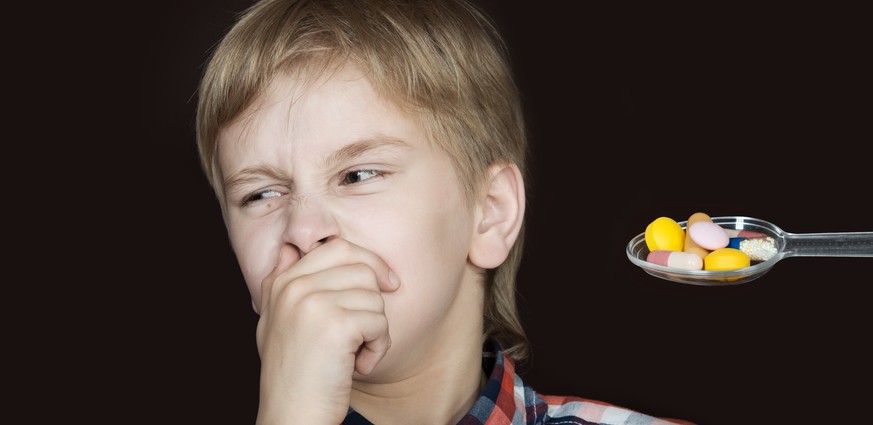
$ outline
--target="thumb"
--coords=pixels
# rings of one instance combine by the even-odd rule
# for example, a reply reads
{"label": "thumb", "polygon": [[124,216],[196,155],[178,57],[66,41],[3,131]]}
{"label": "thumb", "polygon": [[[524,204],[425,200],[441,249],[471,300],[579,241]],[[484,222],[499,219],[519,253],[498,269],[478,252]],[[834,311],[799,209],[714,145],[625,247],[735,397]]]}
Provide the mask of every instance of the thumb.
{"label": "thumb", "polygon": [[280,248],[277,256],[277,260],[276,267],[273,273],[281,273],[286,270],[299,259],[298,251],[291,245],[287,244],[283,244]]}
{"label": "thumb", "polygon": [[[263,308],[269,300],[273,284],[277,277],[291,267],[299,257],[296,249],[287,244],[280,247],[277,254],[276,264],[273,269],[261,282],[259,296],[253,298],[252,302],[256,313],[260,314],[263,310]],[[255,302],[256,298],[260,300],[260,305]]]}

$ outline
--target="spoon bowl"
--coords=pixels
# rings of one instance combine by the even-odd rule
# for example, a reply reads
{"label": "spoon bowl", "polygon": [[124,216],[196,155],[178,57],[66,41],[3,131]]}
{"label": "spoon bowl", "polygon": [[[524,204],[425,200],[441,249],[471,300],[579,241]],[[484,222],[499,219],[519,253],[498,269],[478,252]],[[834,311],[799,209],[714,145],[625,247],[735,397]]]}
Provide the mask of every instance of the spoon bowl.
{"label": "spoon bowl", "polygon": [[[761,277],[782,259],[794,256],[803,257],[873,257],[873,232],[841,232],[796,234],[784,231],[776,225],[761,219],[742,216],[711,217],[714,223],[724,228],[757,232],[773,238],[777,251],[775,255],[764,261],[752,261],[752,265],[740,269],[712,271],[702,270],[687,270],[663,266],[646,261],[649,251],[645,241],[645,233],[640,233],[627,244],[626,253],[631,262],[643,269],[646,273],[659,278],[680,283],[705,286],[717,286],[736,285],[750,282]],[[678,223],[685,231],[688,221],[683,221]]]}

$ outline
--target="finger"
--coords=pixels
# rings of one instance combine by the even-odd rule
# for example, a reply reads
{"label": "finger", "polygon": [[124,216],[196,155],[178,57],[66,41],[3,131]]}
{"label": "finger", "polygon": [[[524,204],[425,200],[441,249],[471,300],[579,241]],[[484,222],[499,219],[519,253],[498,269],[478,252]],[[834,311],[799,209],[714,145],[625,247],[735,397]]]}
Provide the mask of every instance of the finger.
{"label": "finger", "polygon": [[[277,323],[274,316],[282,311],[297,311],[311,317],[317,317],[338,307],[345,311],[365,311],[384,315],[384,300],[379,289],[375,273],[369,266],[362,264],[352,264],[318,272],[314,274],[302,276],[291,282],[283,282],[284,275],[277,275],[265,280],[264,287],[271,291],[264,294],[261,315],[256,333],[259,352],[261,352],[270,323]],[[287,319],[278,319],[283,324]]]}
{"label": "finger", "polygon": [[272,291],[273,286],[278,274],[277,270],[275,269],[263,279],[261,283],[261,288],[259,304],[255,306],[256,312],[262,316],[264,315],[270,299]]}
{"label": "finger", "polygon": [[280,272],[280,273],[288,269],[299,257],[299,253],[292,245],[284,244],[280,248],[277,257],[277,261],[276,270]]}
{"label": "finger", "polygon": [[335,305],[350,311],[365,311],[384,314],[384,300],[380,292],[366,289],[355,288],[346,290],[322,292],[310,295],[311,301],[325,305]]}
{"label": "finger", "polygon": [[300,260],[294,267],[295,273],[308,274],[317,271],[340,266],[360,263],[368,266],[376,272],[378,286],[381,291],[388,292],[395,291],[400,285],[399,279],[383,259],[371,251],[340,238],[335,238],[316,248]]}
{"label": "finger", "polygon": [[[277,303],[298,308],[303,300],[319,303],[331,297],[335,297],[334,304],[326,303],[317,305],[339,305],[345,308],[378,311],[383,311],[384,305],[375,271],[366,264],[357,263],[337,267],[298,277],[292,281],[288,281],[288,274],[284,275],[274,271],[262,283],[262,299],[260,307],[260,314],[262,318],[269,314],[269,310]],[[343,295],[343,291],[361,291]],[[337,304],[341,302],[347,305]]]}
{"label": "finger", "polygon": [[[385,303],[381,293],[376,287],[375,283],[371,282],[372,289],[355,288],[340,290],[317,291],[298,294],[291,310],[296,312],[320,325],[339,319],[339,323],[343,323],[348,327],[335,334],[362,335],[366,332],[359,331],[360,325],[354,322],[354,314],[361,312],[381,315],[385,315]],[[258,322],[256,338],[259,348],[262,346],[270,327],[277,324],[281,326],[289,324],[291,316],[281,315],[282,307],[273,305],[269,309],[265,308]],[[364,336],[351,337],[359,342],[352,347],[356,350],[362,343]],[[277,302],[282,297],[276,297]],[[275,316],[280,313],[280,317]]]}
{"label": "finger", "polygon": [[366,375],[372,372],[378,364],[384,357],[391,345],[387,319],[383,314],[368,312],[355,312],[355,319],[360,325],[361,333],[364,342],[360,347],[356,356],[355,363],[355,371],[362,375]]}
{"label": "finger", "polygon": [[[313,292],[328,291],[340,291],[354,289],[363,289],[377,292],[381,292],[377,274],[369,265],[358,263],[338,266],[295,278],[293,284],[294,288],[286,288],[296,293],[302,295]],[[274,297],[279,288],[273,290]]]}
{"label": "finger", "polygon": [[291,245],[282,245],[278,251],[276,264],[273,269],[261,282],[261,288],[260,305],[255,305],[255,311],[262,314],[265,307],[269,304],[269,300],[272,294],[273,286],[277,277],[289,269],[294,264],[298,257],[297,251]]}

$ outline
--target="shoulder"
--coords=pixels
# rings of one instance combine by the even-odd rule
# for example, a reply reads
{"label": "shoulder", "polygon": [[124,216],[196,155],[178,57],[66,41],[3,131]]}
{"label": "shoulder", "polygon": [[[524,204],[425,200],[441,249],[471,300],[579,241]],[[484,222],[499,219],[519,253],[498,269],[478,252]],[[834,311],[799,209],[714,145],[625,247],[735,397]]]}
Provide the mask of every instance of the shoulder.
{"label": "shoulder", "polygon": [[583,425],[695,425],[690,422],[674,419],[658,418],[608,403],[579,397],[563,396],[538,395],[547,404],[548,420],[544,423],[555,425],[572,425],[576,424]]}

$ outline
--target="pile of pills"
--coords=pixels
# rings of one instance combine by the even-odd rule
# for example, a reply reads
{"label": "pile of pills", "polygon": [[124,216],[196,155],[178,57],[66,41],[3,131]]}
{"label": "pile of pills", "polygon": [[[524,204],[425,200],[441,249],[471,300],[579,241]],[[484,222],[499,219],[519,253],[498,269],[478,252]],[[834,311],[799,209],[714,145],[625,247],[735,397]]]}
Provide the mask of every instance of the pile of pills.
{"label": "pile of pills", "polygon": [[668,217],[659,217],[648,225],[645,232],[645,241],[650,252],[647,257],[647,261],[664,266],[689,270],[733,270],[751,266],[752,261],[765,261],[776,255],[777,249],[774,239],[762,233],[740,230],[723,228],[712,221],[711,217],[704,213],[698,212],[689,217],[685,230],[674,220]]}

